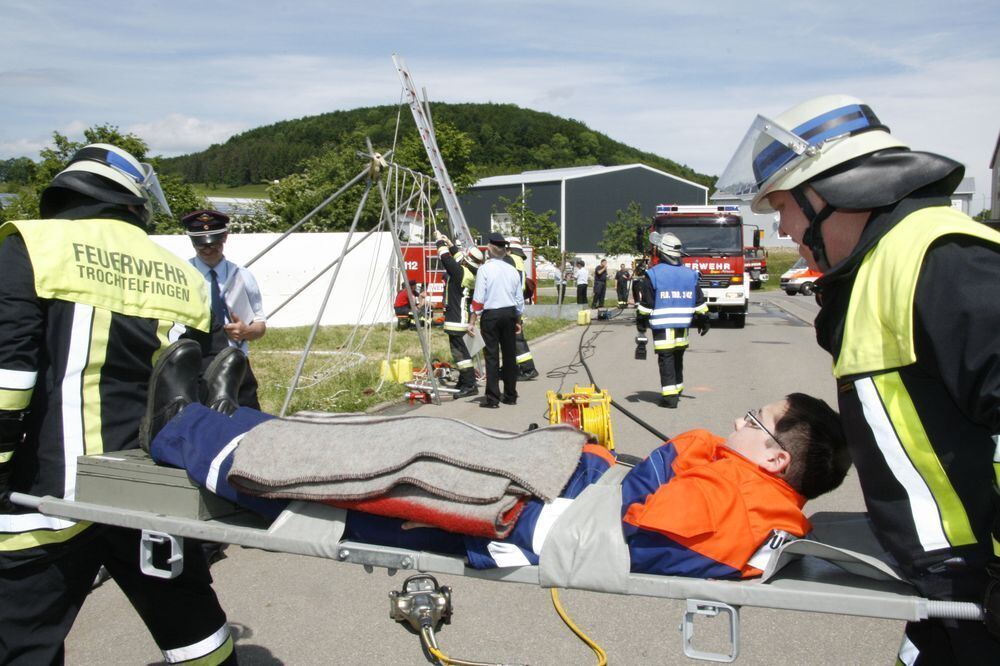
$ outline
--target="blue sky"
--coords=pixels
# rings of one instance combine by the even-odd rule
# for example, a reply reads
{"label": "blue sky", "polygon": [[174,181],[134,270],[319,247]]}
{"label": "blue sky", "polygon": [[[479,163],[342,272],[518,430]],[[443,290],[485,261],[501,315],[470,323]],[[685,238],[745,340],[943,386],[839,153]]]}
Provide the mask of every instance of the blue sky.
{"label": "blue sky", "polygon": [[813,96],[838,92],[855,95],[870,104],[892,132],[915,148],[940,152],[963,162],[976,181],[974,212],[989,198],[989,164],[1000,130],[1000,4],[994,0],[793,2],[709,0],[535,1],[281,2],[148,1],[142,2],[3,0],[0,18],[0,158],[36,154],[56,129],[75,138],[89,125],[109,122],[144,137],[155,154],[174,155],[199,150],[248,128],[328,111],[399,102],[401,92],[390,54],[403,55],[415,80],[434,101],[509,102],[579,120],[613,138],[717,176],[756,113],[772,115]]}

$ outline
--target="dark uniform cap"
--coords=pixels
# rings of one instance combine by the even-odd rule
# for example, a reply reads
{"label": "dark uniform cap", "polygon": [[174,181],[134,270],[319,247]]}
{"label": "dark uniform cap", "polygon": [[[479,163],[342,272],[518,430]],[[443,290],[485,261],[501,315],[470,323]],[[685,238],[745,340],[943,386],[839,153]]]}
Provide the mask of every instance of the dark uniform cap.
{"label": "dark uniform cap", "polygon": [[506,248],[508,244],[506,238],[502,235],[498,233],[491,233],[488,238],[488,243],[502,248]]}
{"label": "dark uniform cap", "polygon": [[210,210],[199,210],[184,216],[181,221],[194,245],[207,245],[222,241],[228,231],[229,217],[221,212]]}

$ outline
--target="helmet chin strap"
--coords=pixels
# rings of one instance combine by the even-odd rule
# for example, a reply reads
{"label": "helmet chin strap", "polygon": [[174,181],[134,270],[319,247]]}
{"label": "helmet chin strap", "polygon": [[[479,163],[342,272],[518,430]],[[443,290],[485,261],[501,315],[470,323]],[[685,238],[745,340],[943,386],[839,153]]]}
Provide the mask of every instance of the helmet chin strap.
{"label": "helmet chin strap", "polygon": [[804,192],[804,186],[798,186],[789,191],[801,209],[809,224],[803,236],[803,241],[810,250],[819,268],[825,272],[829,270],[830,266],[825,249],[825,245],[821,231],[822,223],[838,209],[828,203],[818,214]]}
{"label": "helmet chin strap", "polygon": [[657,255],[661,261],[670,265],[679,265],[681,262],[680,258],[673,258],[669,256],[663,252],[657,250]]}

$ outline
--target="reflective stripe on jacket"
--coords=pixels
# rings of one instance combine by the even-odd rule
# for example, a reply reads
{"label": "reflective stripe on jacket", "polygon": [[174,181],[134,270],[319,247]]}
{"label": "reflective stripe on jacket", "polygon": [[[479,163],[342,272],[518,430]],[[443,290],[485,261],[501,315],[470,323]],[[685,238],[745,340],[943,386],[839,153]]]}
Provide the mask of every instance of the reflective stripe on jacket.
{"label": "reflective stripe on jacket", "polygon": [[[0,271],[4,279],[0,316],[8,325],[0,328],[0,410],[29,410],[25,422],[27,436],[10,457],[13,490],[73,500],[76,495],[77,456],[136,448],[139,422],[145,410],[147,386],[154,362],[162,349],[190,328],[208,329],[210,314],[204,279],[188,263],[152,242],[141,229],[118,219],[16,221],[0,226],[0,244],[6,260]],[[30,510],[0,515],[0,568],[15,566],[52,550],[87,528],[90,523],[54,518]]]}
{"label": "reflective stripe on jacket", "polygon": [[945,373],[951,383],[975,382],[981,367],[940,367],[935,359],[918,351],[918,344],[961,345],[966,336],[949,340],[931,340],[916,325],[918,286],[922,289],[925,317],[944,316],[934,304],[961,288],[962,275],[954,275],[955,283],[930,284],[920,281],[928,252],[946,236],[963,236],[1000,247],[1000,234],[947,206],[931,206],[912,211],[893,225],[857,265],[843,317],[842,338],[834,358],[834,375],[838,378],[840,408],[852,454],[875,528],[908,575],[920,575],[942,561],[960,557],[975,567],[996,547],[988,533],[997,502],[992,493],[995,444],[988,429],[972,420],[966,406],[958,404],[941,378]]}
{"label": "reflective stripe on jacket", "polygon": [[654,303],[649,318],[649,326],[654,329],[675,328],[686,328],[690,326],[692,318],[696,312],[698,272],[685,267],[661,263],[646,272],[654,292]]}

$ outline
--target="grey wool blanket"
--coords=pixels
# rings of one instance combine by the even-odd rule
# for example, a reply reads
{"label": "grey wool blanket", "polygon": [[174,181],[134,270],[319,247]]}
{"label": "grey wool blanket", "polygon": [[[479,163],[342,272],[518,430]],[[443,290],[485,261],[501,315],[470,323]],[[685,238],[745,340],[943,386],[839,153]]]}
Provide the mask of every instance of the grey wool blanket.
{"label": "grey wool blanket", "polygon": [[576,466],[587,435],[571,426],[555,425],[517,434],[484,428],[455,419],[420,416],[308,415],[304,417],[266,421],[247,433],[236,450],[228,481],[243,492],[264,497],[321,501],[343,507],[422,522],[453,531],[496,538],[507,535],[527,498],[537,497],[547,502],[559,495]]}

